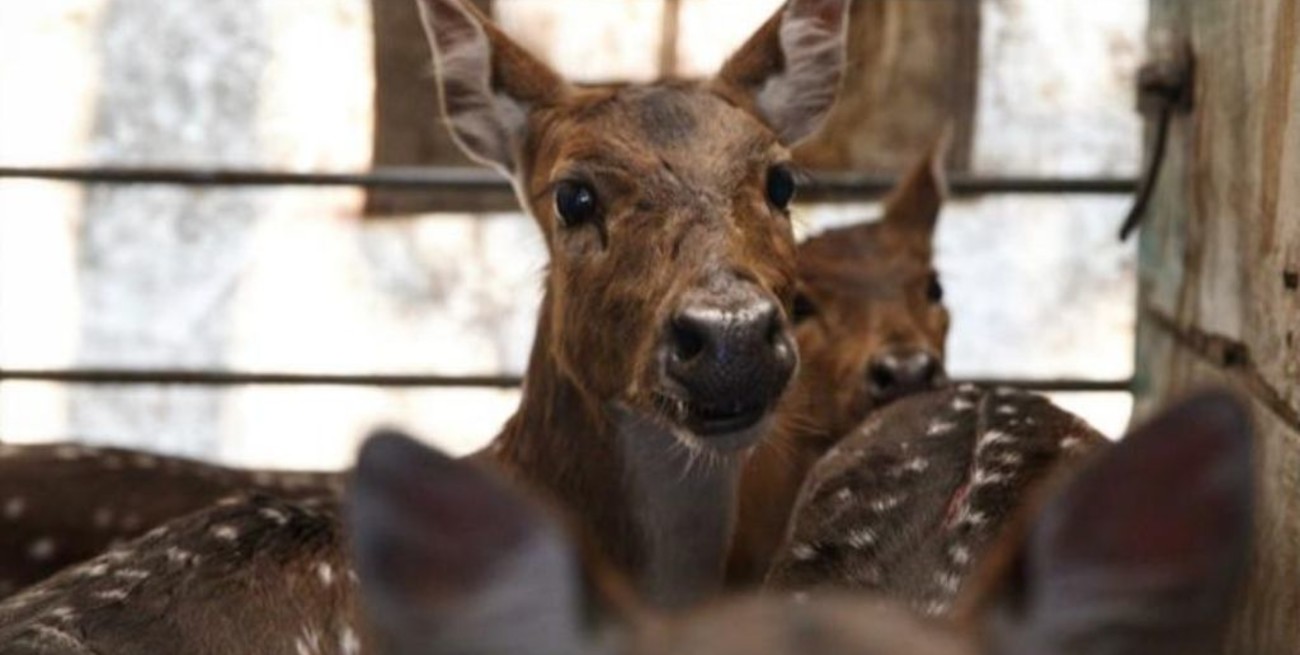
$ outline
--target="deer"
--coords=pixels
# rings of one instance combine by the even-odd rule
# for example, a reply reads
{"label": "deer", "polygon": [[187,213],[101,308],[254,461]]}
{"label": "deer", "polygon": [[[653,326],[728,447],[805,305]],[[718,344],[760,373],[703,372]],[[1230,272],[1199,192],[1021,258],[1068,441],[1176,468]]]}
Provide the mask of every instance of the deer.
{"label": "deer", "polygon": [[455,140],[468,155],[508,176],[524,211],[535,219],[549,253],[539,317],[518,409],[488,448],[472,456],[557,499],[644,596],[663,606],[686,606],[719,590],[735,519],[741,466],[748,451],[767,433],[799,361],[789,319],[795,294],[796,258],[789,208],[797,188],[789,149],[815,131],[835,101],[844,63],[846,0],[788,0],[710,79],[623,85],[573,86],[517,44],[470,4],[456,0],[418,0],[433,53],[446,122]]}
{"label": "deer", "polygon": [[132,449],[88,446],[74,443],[0,444],[0,599],[62,569],[100,554],[106,549],[245,489],[296,500],[342,493],[344,477],[341,473],[242,469],[216,465],[182,457],[160,455]]}
{"label": "deer", "polygon": [[873,414],[812,467],[798,498],[789,530],[766,578],[765,588],[799,594],[815,593],[829,589],[865,590],[904,602],[925,615],[946,615],[980,562],[1045,483],[1084,462],[1109,441],[1079,417],[1052,404],[1047,398],[1018,389],[962,384],[952,388],[910,396]]}
{"label": "deer", "polygon": [[1118,444],[1092,451],[1075,469],[1057,471],[1000,536],[947,619],[923,616],[898,600],[869,591],[828,590],[804,596],[748,592],[686,611],[665,611],[629,598],[616,570],[596,568],[561,507],[493,467],[444,455],[399,432],[378,433],[363,445],[345,497],[292,500],[262,495],[235,498],[176,520],[0,602],[0,655],[112,655],[146,652],[294,655],[594,654],[665,655],[912,653],[919,655],[1191,655],[1216,653],[1227,629],[1227,611],[1246,574],[1254,500],[1252,429],[1244,405],[1227,393],[1211,391],[1192,396],[1134,430]]}
{"label": "deer", "polygon": [[[737,523],[727,564],[729,586],[751,586],[761,582],[785,533],[787,518],[807,468],[872,410],[902,396],[944,385],[943,356],[949,319],[938,274],[934,271],[932,239],[947,186],[942,166],[947,144],[945,135],[912,167],[889,198],[881,219],[826,231],[796,246],[798,288],[791,321],[802,364],[776,418],[773,430],[754,448],[742,470]],[[0,598],[100,552],[114,544],[242,491],[301,498],[341,491],[343,473],[249,470],[124,449],[59,444],[0,446],[0,503],[8,530],[0,537]],[[37,496],[25,491],[49,486],[50,479],[61,483]]]}
{"label": "deer", "polygon": [[728,583],[733,586],[753,586],[762,582],[785,535],[788,519],[806,473],[820,457],[876,410],[900,398],[942,387],[948,382],[943,361],[950,318],[943,300],[943,288],[934,264],[933,240],[942,205],[948,194],[943,164],[950,139],[946,131],[904,176],[885,202],[881,218],[827,231],[800,243],[797,250],[799,292],[794,303],[795,334],[802,364],[792,390],[779,410],[777,429],[755,448],[743,471],[738,526],[728,564]]}

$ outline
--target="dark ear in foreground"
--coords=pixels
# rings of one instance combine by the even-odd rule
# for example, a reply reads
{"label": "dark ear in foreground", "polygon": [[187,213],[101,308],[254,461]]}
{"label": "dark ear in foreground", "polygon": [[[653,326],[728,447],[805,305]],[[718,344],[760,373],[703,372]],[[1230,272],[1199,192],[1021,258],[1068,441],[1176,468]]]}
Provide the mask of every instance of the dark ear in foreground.
{"label": "dark ear in foreground", "polygon": [[887,224],[904,231],[912,237],[908,241],[914,241],[926,249],[930,248],[933,235],[942,206],[949,193],[945,164],[951,138],[951,126],[948,126],[921,160],[916,163],[903,177],[885,202],[885,220]]}
{"label": "dark ear in foreground", "polygon": [[380,432],[363,445],[349,493],[348,508],[353,550],[367,616],[387,655],[427,655],[431,653],[531,653],[554,655],[579,653],[583,634],[580,579],[575,554],[556,523],[538,506],[476,466],[451,459],[395,432]]}
{"label": "dark ear in foreground", "polygon": [[1134,432],[1085,468],[1048,502],[1030,528],[1027,540],[1013,559],[982,620],[994,654],[1067,653],[1074,655],[1182,655],[1221,652],[1231,602],[1245,572],[1251,533],[1253,501],[1252,440],[1249,418],[1240,403],[1224,393],[1202,393],[1178,404]]}
{"label": "dark ear in foreground", "polygon": [[790,0],[756,32],[724,65],[716,80],[728,94],[738,92],[747,99],[757,115],[775,131],[783,143],[791,145],[814,133],[835,102],[844,69],[848,1],[844,0]]}
{"label": "dark ear in foreground", "polygon": [[463,150],[474,159],[500,169],[509,174],[517,170],[519,154],[527,135],[529,113],[535,109],[551,105],[563,98],[568,87],[558,75],[519,46],[476,10],[458,0],[417,0],[428,38],[433,49],[443,101],[443,112],[453,135]]}

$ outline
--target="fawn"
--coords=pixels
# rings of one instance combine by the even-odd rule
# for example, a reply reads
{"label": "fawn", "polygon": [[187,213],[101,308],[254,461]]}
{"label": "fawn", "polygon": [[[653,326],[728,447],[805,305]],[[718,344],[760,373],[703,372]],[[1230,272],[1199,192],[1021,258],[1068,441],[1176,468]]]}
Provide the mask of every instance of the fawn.
{"label": "fawn", "polygon": [[[565,654],[914,653],[918,655],[1169,655],[1215,653],[1226,627],[1226,611],[1245,572],[1253,506],[1252,437],[1244,408],[1230,396],[1206,392],[1173,407],[1114,446],[1096,451],[1075,471],[1059,476],[1012,522],[972,580],[951,622],[924,618],[885,598],[831,591],[797,599],[757,594],[662,618],[618,596],[617,575],[581,567],[588,561],[560,519],[518,485],[473,462],[451,460],[399,434],[376,436],[363,447],[348,496],[348,539],[334,499],[298,502],[261,496],[192,514],[0,602],[0,653],[29,655],[182,652],[198,655],[242,653],[312,655]],[[341,556],[349,542],[360,580],[353,577]]]}
{"label": "fawn", "polygon": [[573,87],[517,45],[469,4],[454,0],[419,0],[435,59],[446,119],[455,139],[469,155],[509,176],[522,205],[543,232],[550,260],[520,407],[488,450],[476,456],[558,500],[607,557],[653,602],[669,606],[687,604],[719,587],[735,519],[737,487],[744,453],[766,433],[798,361],[788,317],[795,293],[795,248],[788,208],[795,192],[788,148],[816,129],[836,98],[844,59],[846,0],[789,0],[709,80],[619,86]]}
{"label": "fawn", "polygon": [[990,389],[964,384],[951,389],[912,396],[875,413],[812,468],[797,502],[787,539],[767,576],[768,588],[803,592],[823,588],[869,590],[907,603],[926,614],[945,614],[972,570],[1046,479],[1069,469],[1106,444],[1105,438],[1076,416],[1058,408],[1040,396],[1005,387]]}
{"label": "fawn", "polygon": [[933,236],[947,189],[943,166],[948,139],[945,134],[903,178],[887,201],[881,220],[829,230],[800,244],[797,251],[800,292],[795,305],[796,334],[802,365],[794,386],[781,408],[777,429],[755,449],[743,473],[737,534],[728,562],[728,581],[740,585],[761,582],[784,535],[790,511],[808,469],[838,440],[853,430],[870,412],[906,395],[926,391],[947,383],[943,363],[949,316],[943,301],[943,290],[933,263]]}

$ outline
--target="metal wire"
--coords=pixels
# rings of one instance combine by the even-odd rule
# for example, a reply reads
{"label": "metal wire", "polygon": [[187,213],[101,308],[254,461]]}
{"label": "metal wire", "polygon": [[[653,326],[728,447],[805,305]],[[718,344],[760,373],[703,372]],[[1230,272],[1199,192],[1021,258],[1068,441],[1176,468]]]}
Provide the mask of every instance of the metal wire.
{"label": "metal wire", "polygon": [[[75,369],[0,369],[0,381],[33,381],[93,385],[177,385],[200,386],[301,385],[431,388],[450,387],[515,388],[522,384],[521,376],[503,375],[482,375],[454,376],[422,374],[322,374],[166,369],[79,368]],[[1027,378],[973,378],[956,381],[991,386],[1005,386],[1046,391],[1128,391],[1131,380],[1037,379]]]}
{"label": "metal wire", "polygon": [[[484,169],[439,167],[429,168],[383,168],[361,173],[303,173],[248,169],[90,166],[86,167],[0,167],[0,178],[45,180],[89,184],[148,184],[152,185],[264,187],[275,186],[338,186],[418,191],[488,191],[511,192],[510,184],[496,173]],[[1137,180],[1129,178],[1079,178],[1014,176],[996,177],[953,174],[949,180],[950,192],[959,196],[990,194],[1089,194],[1130,195],[1137,189]],[[814,173],[799,193],[802,200],[816,202],[842,202],[876,198],[892,189],[896,180],[890,176],[849,173]]]}

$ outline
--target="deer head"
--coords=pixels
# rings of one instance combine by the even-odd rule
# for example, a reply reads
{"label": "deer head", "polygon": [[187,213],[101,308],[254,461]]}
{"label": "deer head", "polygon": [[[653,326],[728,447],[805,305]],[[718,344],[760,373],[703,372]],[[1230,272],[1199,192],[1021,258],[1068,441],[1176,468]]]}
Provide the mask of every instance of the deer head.
{"label": "deer head", "polygon": [[803,242],[798,248],[798,274],[802,291],[796,302],[796,332],[804,366],[800,381],[810,401],[799,408],[820,430],[838,437],[850,431],[870,410],[909,394],[934,388],[946,381],[943,364],[949,316],[943,302],[943,290],[933,263],[933,237],[947,188],[943,166],[948,138],[944,137],[909,171],[885,203],[884,216],[878,221],[830,230]]}
{"label": "deer head", "polygon": [[[604,625],[585,607],[574,551],[557,528],[533,504],[481,472],[433,454],[405,456],[411,446],[370,448],[362,456],[352,503],[355,548],[364,602],[389,655],[433,655],[437,653],[738,653],[915,653],[919,655],[1137,655],[1214,652],[1224,631],[1226,610],[1243,571],[1252,522],[1251,432],[1242,406],[1227,396],[1207,393],[1179,405],[1071,475],[1013,532],[983,570],[956,626],[923,620],[887,601],[831,594],[793,602],[767,597],[733,601],[671,619]],[[411,490],[390,480],[442,480]],[[471,511],[481,508],[493,521],[477,521]]]}
{"label": "deer head", "polygon": [[729,60],[719,75],[705,82],[670,81],[649,85],[578,87],[566,83],[470,7],[455,0],[422,0],[420,4],[435,55],[448,126],[466,153],[510,176],[521,202],[543,231],[550,256],[539,339],[559,371],[596,407],[614,406],[664,425],[689,442],[727,449],[752,445],[794,370],[797,358],[786,315],[794,293],[794,243],[787,209],[794,192],[788,147],[813,131],[833,103],[843,63],[844,0],[792,0]]}

